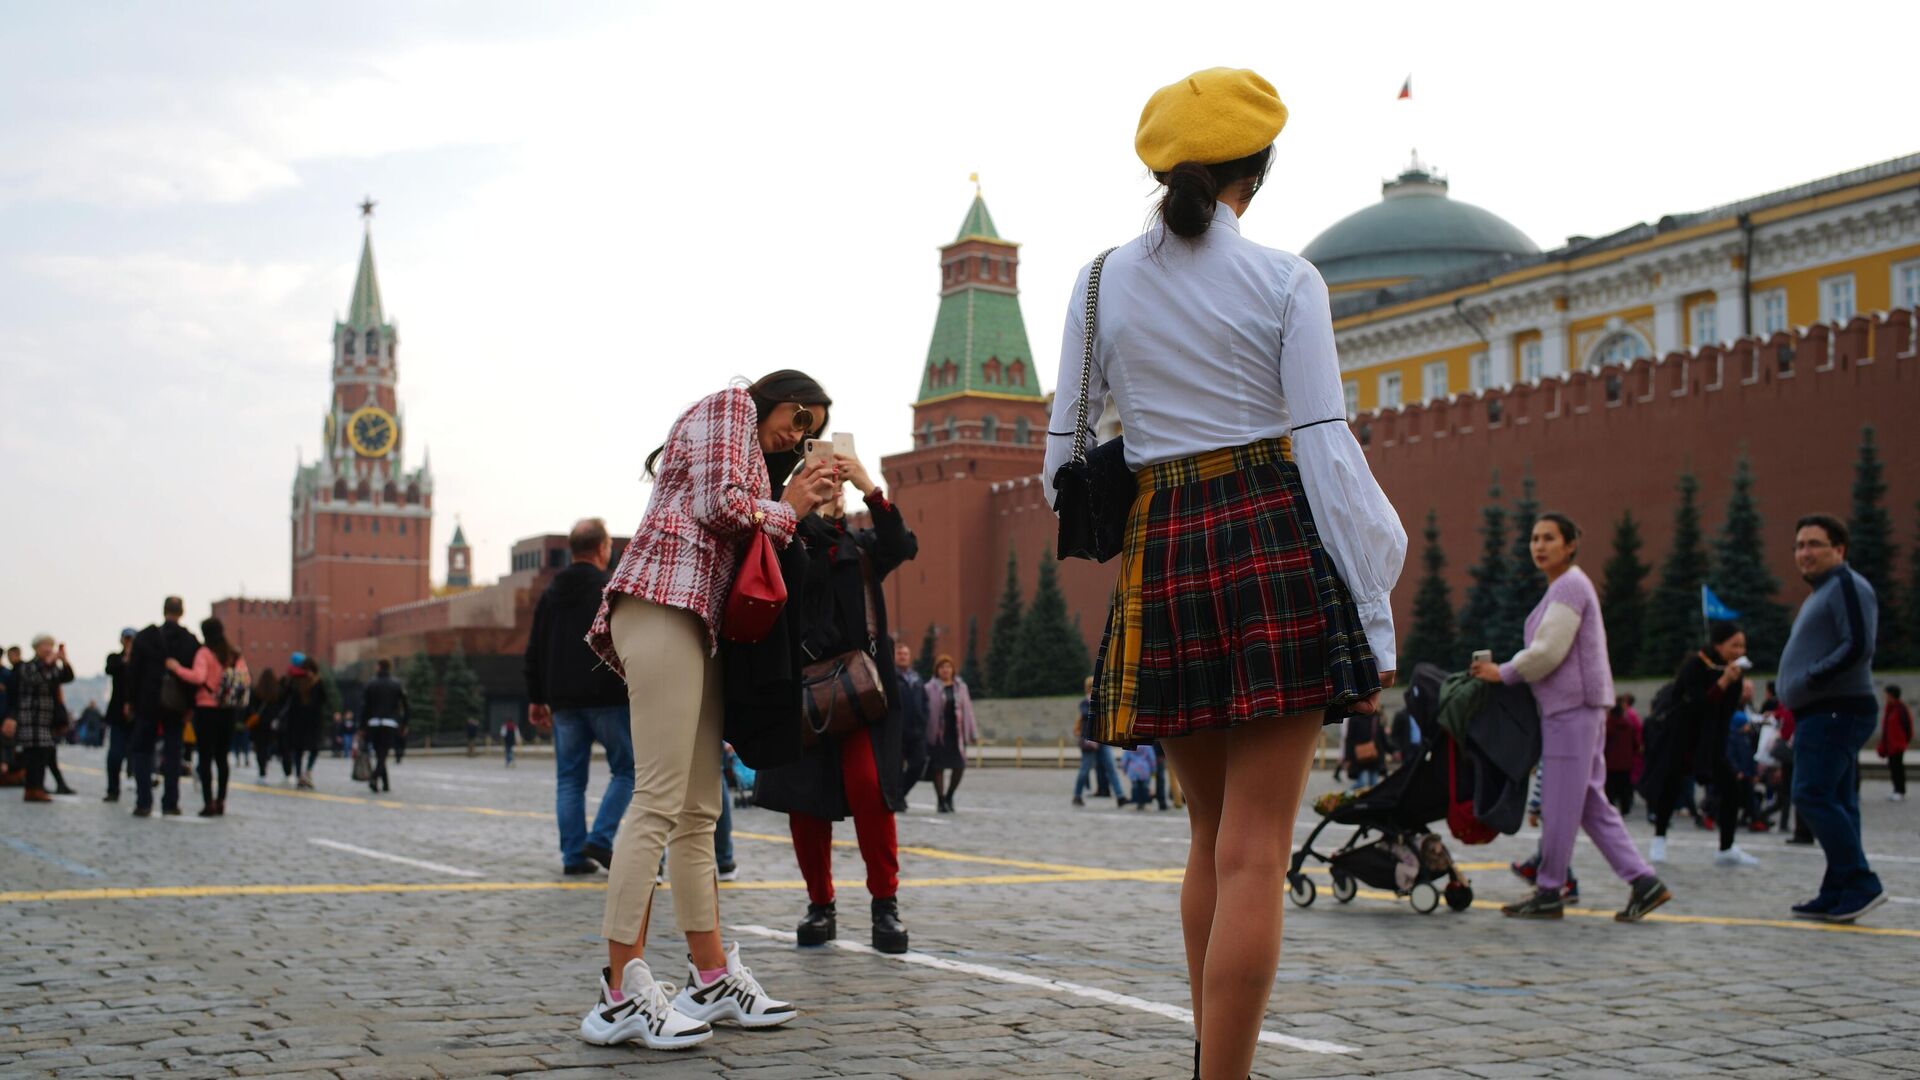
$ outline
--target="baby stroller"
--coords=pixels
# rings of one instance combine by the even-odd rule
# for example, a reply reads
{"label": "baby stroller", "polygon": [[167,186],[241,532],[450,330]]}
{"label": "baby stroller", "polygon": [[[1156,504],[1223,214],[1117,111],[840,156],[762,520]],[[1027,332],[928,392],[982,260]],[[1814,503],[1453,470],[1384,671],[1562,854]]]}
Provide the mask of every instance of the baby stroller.
{"label": "baby stroller", "polygon": [[[1427,734],[1418,750],[1384,780],[1355,796],[1329,795],[1317,805],[1323,818],[1291,860],[1288,875],[1289,897],[1299,908],[1313,905],[1318,887],[1301,869],[1309,858],[1329,866],[1334,899],[1343,904],[1354,900],[1361,883],[1408,899],[1414,911],[1430,915],[1444,901],[1452,911],[1466,911],[1474,899],[1469,881],[1457,870],[1443,840],[1426,826],[1447,817],[1450,792],[1448,770],[1465,759],[1448,752],[1448,738],[1432,719],[1444,670],[1425,664],[1416,669],[1407,697],[1407,708]],[[1325,855],[1313,846],[1330,824],[1357,828],[1345,844]]]}

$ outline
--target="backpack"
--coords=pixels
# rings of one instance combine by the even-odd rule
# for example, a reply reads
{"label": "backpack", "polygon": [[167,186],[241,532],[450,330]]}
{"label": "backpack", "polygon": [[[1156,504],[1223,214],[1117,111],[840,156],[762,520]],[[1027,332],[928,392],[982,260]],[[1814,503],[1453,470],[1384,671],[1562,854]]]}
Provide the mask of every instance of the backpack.
{"label": "backpack", "polygon": [[1663,730],[1679,712],[1683,703],[1677,677],[1662,685],[1656,692],[1652,700],[1644,726],[1649,739],[1655,731]]}
{"label": "backpack", "polygon": [[251,685],[250,674],[244,666],[237,662],[223,671],[216,696],[219,707],[225,708],[244,709],[249,703],[251,696]]}

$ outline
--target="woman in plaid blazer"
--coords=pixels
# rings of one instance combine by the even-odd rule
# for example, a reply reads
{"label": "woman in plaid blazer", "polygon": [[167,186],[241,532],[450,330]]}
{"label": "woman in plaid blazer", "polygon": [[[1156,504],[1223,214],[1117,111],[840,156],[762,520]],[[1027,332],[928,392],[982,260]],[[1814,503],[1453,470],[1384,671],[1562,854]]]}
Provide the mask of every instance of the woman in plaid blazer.
{"label": "woman in plaid blazer", "polygon": [[[791,1005],[769,997],[720,936],[713,832],[721,808],[723,697],[717,650],[721,618],[747,542],[761,532],[782,548],[791,541],[798,521],[814,511],[839,484],[830,463],[787,479],[799,462],[798,447],[825,427],[830,400],[816,381],[798,371],[781,371],[703,398],[682,414],[646,465],[655,482],[647,510],[610,581],[586,641],[627,682],[635,760],[635,787],[613,851],[602,929],[610,955],[598,1002],[580,1023],[582,1038],[605,1045],[641,1038],[650,1049],[682,1049],[710,1038],[710,1020],[761,1028],[784,1023],[796,1014]],[[665,852],[676,920],[688,943],[689,969],[684,991],[656,979],[642,958],[659,862]]]}

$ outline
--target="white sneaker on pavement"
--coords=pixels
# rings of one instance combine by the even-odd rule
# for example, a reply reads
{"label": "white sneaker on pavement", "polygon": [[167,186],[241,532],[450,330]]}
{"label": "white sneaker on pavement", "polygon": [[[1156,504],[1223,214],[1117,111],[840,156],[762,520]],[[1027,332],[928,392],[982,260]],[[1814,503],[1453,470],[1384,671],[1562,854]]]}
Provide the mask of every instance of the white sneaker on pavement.
{"label": "white sneaker on pavement", "polygon": [[1887,797],[1887,801],[1892,802],[1904,802],[1904,794],[1900,792],[1892,792]]}
{"label": "white sneaker on pavement", "polygon": [[702,984],[697,968],[690,960],[688,982],[674,1002],[675,1009],[688,1016],[709,1023],[725,1021],[747,1028],[766,1028],[786,1023],[798,1014],[793,1005],[769,997],[747,967],[740,962],[737,943],[727,948],[727,972],[710,983]]}
{"label": "white sneaker on pavement", "polygon": [[1654,837],[1651,842],[1648,857],[1650,863],[1665,863],[1667,856],[1667,841],[1665,837]]}
{"label": "white sneaker on pavement", "polygon": [[650,1050],[671,1050],[688,1048],[711,1038],[712,1030],[708,1024],[688,1016],[673,1007],[671,999],[676,989],[673,984],[657,982],[643,960],[636,958],[626,964],[622,978],[623,998],[614,1003],[608,984],[608,971],[603,968],[598,1002],[582,1020],[579,1030],[583,1040],[599,1045],[612,1045],[640,1038]]}
{"label": "white sneaker on pavement", "polygon": [[1720,866],[1728,866],[1749,867],[1759,865],[1759,860],[1742,849],[1737,844],[1722,851],[1718,852],[1715,858],[1715,865]]}

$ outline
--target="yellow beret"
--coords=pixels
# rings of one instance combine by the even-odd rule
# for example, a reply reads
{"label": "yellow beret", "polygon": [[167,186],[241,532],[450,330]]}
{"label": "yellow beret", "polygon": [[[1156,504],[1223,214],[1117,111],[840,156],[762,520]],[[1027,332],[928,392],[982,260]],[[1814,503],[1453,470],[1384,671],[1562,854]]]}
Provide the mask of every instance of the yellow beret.
{"label": "yellow beret", "polygon": [[1288,112],[1272,85],[1251,70],[1212,67],[1155,91],[1142,111],[1136,135],[1136,152],[1152,172],[1165,172],[1182,163],[1219,164],[1252,155],[1272,143],[1286,123]]}

